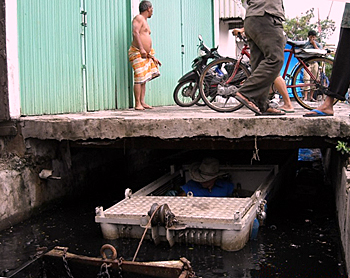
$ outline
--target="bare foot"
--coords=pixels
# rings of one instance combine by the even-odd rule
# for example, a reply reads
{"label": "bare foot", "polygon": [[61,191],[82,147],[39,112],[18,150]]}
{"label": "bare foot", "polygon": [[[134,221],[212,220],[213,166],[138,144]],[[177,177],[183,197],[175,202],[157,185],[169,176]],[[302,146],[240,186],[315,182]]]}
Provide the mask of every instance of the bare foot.
{"label": "bare foot", "polygon": [[319,111],[326,114],[331,115],[333,115],[334,114],[333,105],[328,105],[325,103],[324,103],[317,108],[305,114],[306,115],[315,115],[319,113],[316,111]]}
{"label": "bare foot", "polygon": [[285,113],[286,112],[279,110],[281,109],[277,109],[275,108],[269,107],[265,112],[265,113],[270,114],[284,115]]}
{"label": "bare foot", "polygon": [[323,113],[325,115],[333,115],[334,113],[332,109],[328,109],[316,108],[318,109],[314,109],[307,113],[304,114],[307,115],[321,115]]}
{"label": "bare foot", "polygon": [[153,109],[153,107],[149,105],[144,103],[144,104],[141,105],[146,109]]}
{"label": "bare foot", "polygon": [[146,109],[142,106],[135,106],[135,110],[144,110]]}
{"label": "bare foot", "polygon": [[294,107],[290,105],[291,106],[287,105],[283,105],[277,108],[285,112],[291,112],[289,113],[294,112],[295,112]]}

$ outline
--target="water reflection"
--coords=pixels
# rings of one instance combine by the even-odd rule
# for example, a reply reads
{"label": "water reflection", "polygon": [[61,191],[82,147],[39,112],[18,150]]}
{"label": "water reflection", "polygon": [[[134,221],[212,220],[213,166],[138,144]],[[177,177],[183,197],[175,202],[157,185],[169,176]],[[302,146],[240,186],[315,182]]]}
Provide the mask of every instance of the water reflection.
{"label": "water reflection", "polygon": [[[334,199],[330,188],[318,182],[314,185],[309,181],[305,184],[297,179],[297,183],[290,187],[286,187],[276,202],[268,207],[268,214],[266,225],[260,228],[257,240],[251,241],[241,250],[237,252],[226,252],[217,247],[177,244],[171,248],[163,241],[158,247],[148,240],[144,241],[138,254],[137,261],[167,260],[175,260],[185,256],[190,262],[198,277],[214,278],[219,277],[346,277],[335,213]],[[66,246],[71,253],[98,257],[101,246],[106,243],[114,244],[120,256],[127,260],[132,260],[140,240],[132,239],[120,239],[111,241],[103,239],[99,226],[94,221],[94,211],[96,206],[101,204],[100,200],[85,200],[84,203],[75,202],[61,203],[31,219],[4,231],[0,232],[0,274],[6,274],[7,270],[15,269],[29,260],[36,254],[38,248],[44,246],[51,250],[54,246]],[[303,173],[309,178],[312,173],[308,172]]]}

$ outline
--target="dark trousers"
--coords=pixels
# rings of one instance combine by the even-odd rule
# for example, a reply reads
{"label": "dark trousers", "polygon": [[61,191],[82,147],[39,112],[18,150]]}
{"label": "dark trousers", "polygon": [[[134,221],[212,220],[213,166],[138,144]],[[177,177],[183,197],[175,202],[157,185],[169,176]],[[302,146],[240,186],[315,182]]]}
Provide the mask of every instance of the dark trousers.
{"label": "dark trousers", "polygon": [[326,94],[332,97],[336,98],[340,100],[345,100],[345,95],[348,90],[350,82],[350,28],[341,28],[339,40],[333,65],[332,73],[328,90]]}
{"label": "dark trousers", "polygon": [[252,74],[246,81],[239,91],[243,95],[256,104],[262,112],[266,111],[268,107],[268,98],[269,90],[271,85],[279,74],[283,65],[284,57],[285,38],[283,32],[282,20],[266,13],[265,15],[260,17],[249,17],[245,19],[244,27],[251,53],[250,61],[252,69]]}

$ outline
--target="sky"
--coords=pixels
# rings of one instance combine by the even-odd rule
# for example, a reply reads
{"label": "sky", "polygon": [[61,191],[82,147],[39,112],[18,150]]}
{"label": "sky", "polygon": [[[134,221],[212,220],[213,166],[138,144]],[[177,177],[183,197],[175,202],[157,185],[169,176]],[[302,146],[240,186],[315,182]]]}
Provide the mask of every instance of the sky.
{"label": "sky", "polygon": [[344,9],[345,1],[334,1],[332,6],[332,1],[328,0],[283,0],[286,16],[286,17],[291,18],[305,14],[310,8],[314,8],[314,13],[315,17],[314,20],[317,20],[318,16],[318,10],[320,15],[321,20],[326,19],[329,14],[329,19],[335,20],[336,29],[334,33],[327,41],[327,43],[336,45],[338,41],[340,26],[343,13]]}

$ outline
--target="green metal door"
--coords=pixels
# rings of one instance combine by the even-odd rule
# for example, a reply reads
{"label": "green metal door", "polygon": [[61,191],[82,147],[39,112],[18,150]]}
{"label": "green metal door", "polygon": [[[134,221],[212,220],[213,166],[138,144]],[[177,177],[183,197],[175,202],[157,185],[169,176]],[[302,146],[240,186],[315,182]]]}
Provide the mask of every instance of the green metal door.
{"label": "green metal door", "polygon": [[[128,61],[127,53],[131,40],[131,0],[125,0],[25,0],[18,0],[18,29],[21,115],[55,114],[124,108],[132,106],[131,68]],[[153,105],[166,105],[173,104],[172,93],[179,79],[190,67],[192,59],[196,56],[197,37],[200,32],[209,46],[213,37],[212,10],[212,0],[175,0],[165,3],[161,0],[152,0],[154,8],[154,15],[149,21],[152,32],[152,38],[157,57],[163,64],[160,77],[147,84],[146,101]]]}
{"label": "green metal door", "polygon": [[214,32],[213,19],[213,0],[175,0],[166,2],[166,6],[162,0],[152,0],[154,11],[152,18],[148,19],[151,30],[152,41],[156,52],[156,56],[163,64],[160,68],[161,76],[146,84],[146,102],[156,106],[174,104],[173,97],[173,91],[179,78],[184,74],[191,69],[192,60],[197,56],[198,34],[202,34],[204,40],[209,47],[213,46],[213,36]]}
{"label": "green metal door", "polygon": [[156,106],[173,104],[172,92],[182,71],[181,60],[181,0],[167,1],[165,5],[163,0],[152,0],[152,4],[154,10],[152,18],[148,19],[151,30],[152,43],[156,53],[156,57],[163,63],[160,69],[161,76],[146,84],[146,102]]}
{"label": "green metal door", "polygon": [[86,26],[85,33],[86,67],[87,109],[88,111],[112,109],[129,107],[129,76],[127,51],[130,44],[130,15],[131,13],[130,0],[105,0],[101,1],[91,0],[85,0],[84,9],[86,13]]}
{"label": "green metal door", "polygon": [[183,71],[186,72],[191,70],[191,65],[192,61],[197,55],[197,48],[199,44],[198,35],[201,34],[203,38],[205,44],[209,47],[213,47],[214,39],[214,31],[213,8],[213,0],[182,0],[182,4],[183,8],[182,13],[182,17],[183,35],[182,39],[184,47],[183,62]]}
{"label": "green metal door", "polygon": [[80,112],[84,110],[83,103],[83,95],[81,75],[81,52],[80,35],[81,29],[80,20],[80,0],[64,0],[35,0],[27,1],[19,0],[17,4],[18,10],[18,36],[20,87],[21,105],[21,115],[55,114],[73,112]]}

